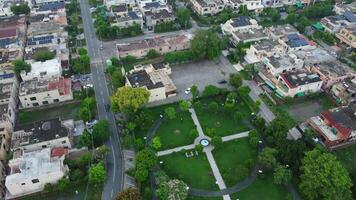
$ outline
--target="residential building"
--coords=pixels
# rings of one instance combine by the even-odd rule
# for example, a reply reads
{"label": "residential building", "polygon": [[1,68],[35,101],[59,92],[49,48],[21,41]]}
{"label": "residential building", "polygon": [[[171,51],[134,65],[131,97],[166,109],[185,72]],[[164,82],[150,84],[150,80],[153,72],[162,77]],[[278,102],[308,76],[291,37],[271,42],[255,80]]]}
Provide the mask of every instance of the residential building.
{"label": "residential building", "polygon": [[25,18],[23,17],[14,16],[14,17],[0,19],[0,68],[3,67],[7,67],[12,66],[11,62],[16,59],[20,59],[23,55],[22,50],[23,52],[25,33]]}
{"label": "residential building", "polygon": [[171,70],[169,64],[159,63],[155,63],[157,64],[141,65],[135,66],[133,70],[130,71],[126,76],[126,85],[132,87],[140,87],[144,88],[150,92],[149,102],[166,99],[167,97],[176,96],[176,87],[173,82],[170,78]]}
{"label": "residential building", "polygon": [[6,195],[5,179],[6,175],[6,169],[5,165],[6,165],[4,161],[0,161],[0,199],[5,199]]}
{"label": "residential building", "polygon": [[41,5],[53,3],[58,2],[64,2],[64,0],[33,0],[33,5],[40,6]]}
{"label": "residential building", "polygon": [[304,61],[298,58],[297,57],[296,55],[292,54],[282,54],[280,55],[278,54],[273,56],[266,58],[268,57],[263,58],[262,61],[265,65],[266,70],[271,74],[274,76],[276,76],[282,73],[285,73],[289,71],[295,71],[303,68],[304,64]]}
{"label": "residential building", "polygon": [[68,166],[64,162],[67,152],[67,150],[60,148],[46,148],[41,150],[32,152],[21,152],[21,155],[15,157],[9,161],[10,173],[6,178],[5,184],[8,192],[6,198],[11,199],[42,191],[47,183],[55,184],[66,175],[69,170]]}
{"label": "residential building", "polygon": [[[0,163],[0,194],[1,192],[1,184],[2,186],[1,177],[2,179],[1,171],[2,173],[1,169],[2,165],[1,167],[2,162],[6,160],[7,152],[9,149],[9,145],[10,134],[8,130],[4,127],[0,127]],[[1,198],[1,193],[0,196]]]}
{"label": "residential building", "polygon": [[300,34],[290,34],[278,40],[283,45],[288,47],[288,51],[292,51],[292,52],[296,51],[307,50],[311,50],[316,48],[316,43],[312,41],[309,41],[307,38]]}
{"label": "residential building", "polygon": [[330,16],[322,18],[320,22],[323,26],[325,29],[327,31],[334,34],[339,32],[341,28],[342,28],[347,26],[356,25],[356,15],[348,10],[340,15]]}
{"label": "residential building", "polygon": [[44,62],[39,61],[31,63],[31,71],[27,72],[23,70],[20,74],[23,81],[33,80],[34,78],[38,78],[39,80],[44,79],[51,79],[61,77],[62,73],[62,68],[60,63],[58,59],[54,58],[54,59],[44,61]]}
{"label": "residential building", "polygon": [[164,9],[162,10],[160,10],[146,11],[144,15],[144,24],[146,28],[150,31],[154,29],[154,25],[155,26],[160,23],[173,22],[176,18],[175,14],[172,11]]}
{"label": "residential building", "polygon": [[186,34],[184,35],[165,36],[135,41],[128,43],[121,43],[117,44],[118,53],[118,57],[125,57],[129,55],[137,57],[141,57],[146,56],[149,50],[152,49],[162,54],[169,52],[184,50],[189,49],[191,45],[191,36]]}
{"label": "residential building", "polygon": [[247,63],[251,64],[261,62],[264,57],[271,57],[275,55],[278,55],[287,53],[287,48],[279,43],[275,40],[267,39],[268,40],[264,40],[258,41],[250,46],[250,48],[246,50],[246,54],[244,58]]}
{"label": "residential building", "polygon": [[328,148],[332,149],[340,147],[347,145],[354,144],[356,139],[356,101],[349,103],[349,105],[331,109],[323,112],[318,116],[313,117],[308,120],[309,125],[316,131],[321,140]]}
{"label": "residential building", "polygon": [[16,127],[11,137],[11,150],[16,151],[20,150],[26,152],[30,152],[39,150],[47,148],[52,148],[59,147],[63,148],[68,149],[72,148],[73,142],[73,138],[72,134],[74,130],[73,125],[74,121],[72,120],[60,121],[62,120],[58,118],[54,118],[56,119],[43,120],[17,126]]}
{"label": "residential building", "polygon": [[337,33],[336,32],[336,37],[340,39],[340,41],[346,44],[350,47],[356,49],[356,24],[353,26],[340,28],[342,29]]}
{"label": "residential building", "polygon": [[249,29],[248,31],[240,32],[239,31],[233,32],[230,38],[230,41],[235,45],[236,45],[241,42],[245,43],[252,42],[269,39],[268,35],[265,29]]}
{"label": "residential building", "polygon": [[4,70],[0,70],[0,128],[4,128],[8,131],[7,132],[11,133],[15,124],[16,117],[16,113],[18,101],[18,82],[16,76],[13,71],[2,69]]}
{"label": "residential building", "polygon": [[262,11],[264,7],[261,1],[262,0],[242,0],[242,5],[245,5],[249,11],[254,11],[258,13],[258,12]]}
{"label": "residential building", "polygon": [[65,2],[50,2],[52,3],[40,4],[42,5],[37,5],[31,9],[31,13],[36,15],[43,14],[49,14],[51,13],[53,17],[54,14],[59,15],[65,15]]}
{"label": "residential building", "polygon": [[262,3],[264,7],[269,7],[276,8],[283,7],[284,5],[284,1],[282,0],[262,0]]}
{"label": "residential building", "polygon": [[281,0],[280,2],[284,5],[295,5],[298,0]]}
{"label": "residential building", "polygon": [[338,103],[342,105],[346,105],[350,103],[351,102],[356,100],[356,78],[352,78],[354,79],[346,79],[342,82],[336,83],[331,87],[330,92],[336,101]]}
{"label": "residential building", "polygon": [[136,4],[135,0],[104,0],[103,2],[105,6],[108,10],[112,8],[113,6],[126,5],[128,7],[134,7]]}
{"label": "residential building", "polygon": [[21,82],[19,90],[19,97],[21,104],[21,108],[29,108],[41,106],[56,103],[73,100],[73,95],[71,83],[71,79],[62,77],[49,79],[41,79],[36,77],[36,78],[31,79]]}
{"label": "residential building", "polygon": [[224,35],[231,35],[235,32],[247,32],[252,29],[262,29],[262,26],[258,25],[257,21],[247,16],[238,16],[240,17],[229,19],[231,20],[226,21],[226,23],[221,25],[221,28]]}
{"label": "residential building", "polygon": [[117,16],[120,17],[128,13],[128,6],[124,4],[119,4],[121,5],[114,5],[109,8],[112,13]]}
{"label": "residential building", "polygon": [[221,0],[190,0],[190,3],[193,9],[197,14],[202,15],[214,15],[220,12],[224,9],[225,6],[223,1]]}
{"label": "residential building", "polygon": [[117,26],[121,28],[124,28],[135,25],[135,24],[139,24],[142,30],[143,26],[143,20],[142,15],[140,12],[136,11],[129,11],[125,14],[120,15],[122,16],[117,16],[116,15],[115,20],[112,24],[112,26]]}
{"label": "residential building", "polygon": [[328,62],[316,64],[310,66],[311,71],[317,74],[323,81],[323,89],[328,89],[335,83],[344,81],[345,79],[352,78],[356,77],[356,73],[354,70],[350,69],[350,67],[345,64],[338,61],[336,62]]}
{"label": "residential building", "polygon": [[349,4],[341,3],[336,3],[334,6],[333,10],[336,14],[340,15],[347,11],[349,11],[353,13],[356,13],[356,3],[355,1]]}
{"label": "residential building", "polygon": [[11,10],[11,6],[16,4],[19,3],[23,2],[23,0],[0,0],[0,17],[9,17],[14,15]]}
{"label": "residential building", "polygon": [[298,30],[292,26],[288,24],[284,24],[286,25],[280,25],[268,27],[267,30],[270,37],[274,40],[283,39],[281,38],[288,36],[286,35],[299,34]]}

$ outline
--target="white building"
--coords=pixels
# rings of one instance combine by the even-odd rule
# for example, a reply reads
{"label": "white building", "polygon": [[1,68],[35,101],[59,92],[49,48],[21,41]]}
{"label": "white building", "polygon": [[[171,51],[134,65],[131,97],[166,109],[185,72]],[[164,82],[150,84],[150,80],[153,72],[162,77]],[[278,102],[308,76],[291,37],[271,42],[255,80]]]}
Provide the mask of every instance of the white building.
{"label": "white building", "polygon": [[167,97],[176,96],[176,87],[173,82],[170,78],[171,70],[170,65],[161,63],[155,63],[157,64],[143,65],[139,65],[134,67],[134,69],[129,72],[126,76],[126,85],[130,87],[140,87],[144,88],[150,92],[149,102],[166,99]]}
{"label": "white building", "polygon": [[61,121],[58,117],[54,119],[51,119],[42,121],[38,121],[18,126],[17,126],[12,135],[11,140],[11,150],[14,151],[20,150],[26,152],[37,151],[46,148],[62,147],[63,148],[68,149],[72,148],[72,133],[74,129],[74,121],[72,120]]}
{"label": "white building", "polygon": [[249,49],[246,50],[246,54],[244,58],[247,63],[251,64],[261,62],[264,57],[271,57],[275,55],[278,55],[283,54],[287,52],[287,48],[279,43],[275,40],[268,39],[266,40],[262,40],[255,43],[251,45]]}
{"label": "white building", "polygon": [[134,7],[136,4],[135,0],[104,0],[103,2],[106,8],[109,9],[113,6],[124,5],[126,5],[128,7]]}
{"label": "white building", "polygon": [[267,30],[269,34],[269,35],[273,40],[277,40],[287,36],[288,35],[295,34],[299,34],[299,31],[295,28],[292,26],[288,24],[284,24],[286,25],[280,25],[268,27]]}
{"label": "white building", "polygon": [[22,71],[20,75],[21,75],[22,80],[25,81],[31,80],[35,78],[37,78],[40,80],[44,80],[56,78],[61,77],[62,73],[62,69],[61,64],[57,58],[51,60],[47,60],[43,62],[39,61],[38,62],[30,63],[31,65],[31,70],[30,72]]}
{"label": "white building", "polygon": [[226,23],[221,25],[221,28],[224,35],[232,35],[233,32],[247,32],[251,29],[259,29],[263,28],[259,25],[258,24],[256,20],[251,18],[247,16],[239,16],[239,17],[228,20]]}
{"label": "white building", "polygon": [[224,9],[225,5],[223,1],[221,0],[190,0],[190,4],[191,4],[193,9],[197,14],[202,15],[214,15],[220,12]]}
{"label": "white building", "polygon": [[19,89],[19,97],[21,104],[21,108],[29,108],[61,102],[73,100],[73,95],[71,85],[71,78],[62,78],[64,77],[49,79],[40,79],[36,77],[32,79],[21,82]]}
{"label": "white building", "polygon": [[248,7],[246,8],[250,11],[253,11],[258,12],[262,11],[264,7],[261,1],[262,0],[242,0],[242,5],[244,5]]}
{"label": "white building", "polygon": [[356,15],[353,13],[349,11],[347,11],[339,15],[325,17],[321,19],[320,23],[322,24],[326,31],[327,31],[334,34],[339,32],[341,28],[353,25],[356,25]]}
{"label": "white building", "polygon": [[304,61],[298,58],[297,57],[296,55],[292,54],[283,54],[281,55],[276,55],[266,58],[266,57],[262,59],[262,60],[265,65],[265,67],[269,73],[270,73],[274,76],[276,76],[282,73],[285,73],[289,71],[294,71],[299,69],[303,69]]}
{"label": "white building", "polygon": [[38,192],[42,191],[47,183],[55,184],[56,183],[65,176],[69,169],[64,163],[65,156],[67,152],[63,149],[54,148],[54,149],[47,148],[42,150],[33,152],[23,153],[19,156],[9,161],[10,173],[6,178],[5,184],[8,192],[7,195],[7,199],[11,199]]}

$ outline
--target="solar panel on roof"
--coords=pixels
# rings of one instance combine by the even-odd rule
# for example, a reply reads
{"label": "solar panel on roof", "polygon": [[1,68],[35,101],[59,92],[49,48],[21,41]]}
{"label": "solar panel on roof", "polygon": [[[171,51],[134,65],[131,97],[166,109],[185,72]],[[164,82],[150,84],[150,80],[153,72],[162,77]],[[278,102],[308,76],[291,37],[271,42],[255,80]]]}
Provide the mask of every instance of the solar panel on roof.
{"label": "solar panel on roof", "polygon": [[349,21],[352,22],[356,22],[356,18],[355,14],[351,13],[353,12],[347,11],[343,13],[344,17]]}
{"label": "solar panel on roof", "polygon": [[288,40],[294,40],[299,39],[299,38],[298,34],[294,34],[296,33],[288,35],[287,36]]}

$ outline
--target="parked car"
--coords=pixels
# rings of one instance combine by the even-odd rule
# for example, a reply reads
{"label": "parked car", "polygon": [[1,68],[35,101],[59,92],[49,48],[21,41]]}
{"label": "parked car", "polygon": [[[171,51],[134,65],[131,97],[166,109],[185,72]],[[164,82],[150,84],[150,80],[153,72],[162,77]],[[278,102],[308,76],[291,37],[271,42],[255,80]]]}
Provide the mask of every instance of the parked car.
{"label": "parked car", "polygon": [[189,94],[191,92],[191,88],[190,87],[185,90],[185,94]]}
{"label": "parked car", "polygon": [[226,84],[228,82],[226,80],[222,80],[217,83],[219,84]]}

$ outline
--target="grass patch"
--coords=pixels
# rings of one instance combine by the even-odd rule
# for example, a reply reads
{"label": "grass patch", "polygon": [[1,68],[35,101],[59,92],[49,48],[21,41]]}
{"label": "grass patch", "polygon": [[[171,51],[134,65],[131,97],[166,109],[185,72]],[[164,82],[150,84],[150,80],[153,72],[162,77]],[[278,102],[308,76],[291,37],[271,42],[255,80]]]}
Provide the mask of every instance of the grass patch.
{"label": "grass patch", "polygon": [[161,149],[168,149],[180,146],[192,144],[194,141],[195,137],[190,134],[190,131],[195,128],[195,126],[191,117],[191,115],[188,111],[186,112],[180,112],[176,113],[176,119],[171,120],[167,119],[164,121],[158,129],[155,136],[156,136],[160,137],[162,145]]}
{"label": "grass patch", "polygon": [[285,188],[284,186],[274,184],[273,181],[273,176],[271,175],[266,175],[263,178],[259,177],[248,187],[237,193],[231,195],[231,199],[252,200],[283,200],[288,199],[289,194]]}
{"label": "grass patch", "polygon": [[178,152],[166,156],[160,157],[159,156],[158,160],[163,161],[162,168],[170,177],[180,179],[186,182],[188,186],[196,188],[205,189],[217,190],[218,188],[215,183],[215,179],[212,171],[208,161],[204,153],[199,153],[199,156],[196,156],[188,158],[185,156],[184,152]]}
{"label": "grass patch", "polygon": [[[212,99],[202,99],[201,102],[204,107],[200,109],[196,109],[196,113],[199,119],[199,121],[204,131],[208,128],[213,128],[216,130],[216,134],[220,136],[225,136],[249,130],[247,126],[242,120],[238,123],[234,120],[233,113],[227,113],[223,111],[222,105],[225,100],[225,96],[219,96]],[[250,115],[250,110],[246,103],[242,101],[238,103],[236,110],[242,113],[243,117],[242,119]],[[212,113],[207,107],[210,102],[214,100],[219,104],[219,109],[216,113]]]}
{"label": "grass patch", "polygon": [[223,200],[223,198],[221,197],[204,197],[192,196],[188,196],[186,200]]}
{"label": "grass patch", "polygon": [[[250,160],[253,165],[256,161],[257,155],[257,150],[252,148],[249,143],[249,138],[247,137],[227,142],[225,142],[221,148],[214,149],[213,154],[218,166],[226,185],[229,187],[232,186],[241,181],[245,178],[250,174],[250,168],[254,166],[247,166],[246,161]],[[244,172],[240,172],[237,167],[238,165],[244,166],[248,169],[248,173]]]}
{"label": "grass patch", "polygon": [[338,150],[332,153],[334,153],[334,154],[347,170],[351,173],[356,173],[356,167],[355,169],[356,163],[356,145],[343,149]]}
{"label": "grass patch", "polygon": [[78,119],[78,115],[77,115],[80,105],[79,101],[74,103],[72,103],[61,105],[56,107],[52,107],[47,109],[42,109],[30,111],[20,111],[19,114],[19,123],[21,124],[28,123],[41,120],[46,120],[55,118],[59,117],[63,120],[69,119],[73,119],[77,120]]}

